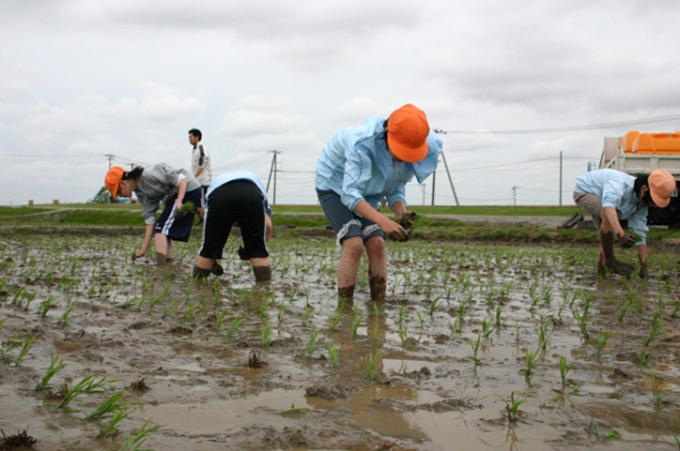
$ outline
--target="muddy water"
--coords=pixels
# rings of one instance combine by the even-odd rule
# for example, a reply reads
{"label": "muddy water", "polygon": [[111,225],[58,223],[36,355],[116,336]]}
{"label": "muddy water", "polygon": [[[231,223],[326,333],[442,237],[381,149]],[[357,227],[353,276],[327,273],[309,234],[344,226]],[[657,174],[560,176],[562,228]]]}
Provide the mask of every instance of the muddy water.
{"label": "muddy water", "polygon": [[[389,245],[390,270],[386,304],[370,303],[368,267],[362,265],[353,305],[337,306],[334,277],[338,252],[332,239],[276,239],[272,244],[274,272],[271,286],[253,288],[251,268],[238,261],[234,242],[225,250],[225,276],[196,287],[189,279],[196,242],[176,247],[176,265],[159,271],[148,257],[132,263],[127,259],[138,240],[129,237],[87,236],[79,237],[4,237],[0,242],[0,353],[0,426],[7,434],[27,429],[42,449],[120,449],[147,420],[162,427],[149,435],[142,448],[167,449],[521,449],[675,449],[680,426],[678,317],[680,313],[677,256],[651,247],[651,281],[594,278],[594,249],[566,246],[534,247],[413,242]],[[98,437],[108,417],[93,422],[85,418],[110,396],[140,380],[149,390],[128,390],[125,398],[132,413],[117,425],[119,432],[111,437]],[[100,393],[82,394],[70,402],[70,410],[58,409],[60,385],[72,386],[92,373],[116,379]],[[67,365],[52,378],[48,393],[34,391],[56,354]],[[29,337],[37,337],[22,360],[21,344]],[[559,357],[569,369],[562,380]],[[621,257],[633,261],[629,251]]]}

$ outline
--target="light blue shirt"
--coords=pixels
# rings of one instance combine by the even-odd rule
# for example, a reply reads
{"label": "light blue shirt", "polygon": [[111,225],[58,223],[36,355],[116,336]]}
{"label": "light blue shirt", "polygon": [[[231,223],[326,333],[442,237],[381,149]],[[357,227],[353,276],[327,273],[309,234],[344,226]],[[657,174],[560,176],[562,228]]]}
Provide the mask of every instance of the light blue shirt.
{"label": "light blue shirt", "polygon": [[344,129],[335,134],[324,148],[317,165],[315,184],[317,189],[323,191],[331,190],[340,196],[343,204],[353,211],[360,200],[366,200],[374,209],[379,209],[380,200],[386,196],[390,207],[394,202],[401,201],[405,203],[405,185],[415,177],[420,184],[436,170],[439,156],[442,150],[442,139],[431,130],[427,138],[428,154],[422,161],[415,163],[399,162],[394,159],[387,146],[384,124],[387,118],[371,117],[352,127]]}
{"label": "light blue shirt", "polygon": [[255,184],[260,190],[263,196],[265,209],[268,216],[272,217],[272,211],[268,203],[266,188],[260,179],[253,173],[247,170],[238,170],[222,174],[214,178],[207,191],[206,197],[210,195],[214,190],[223,185],[230,182],[240,180],[248,180]]}
{"label": "light blue shirt", "polygon": [[588,193],[596,195],[602,199],[602,208],[611,207],[615,208],[620,219],[628,220],[628,226],[636,232],[642,239],[636,242],[636,246],[645,245],[648,230],[647,223],[648,208],[640,205],[639,200],[634,191],[635,177],[613,169],[602,169],[589,172],[577,178],[574,193]]}

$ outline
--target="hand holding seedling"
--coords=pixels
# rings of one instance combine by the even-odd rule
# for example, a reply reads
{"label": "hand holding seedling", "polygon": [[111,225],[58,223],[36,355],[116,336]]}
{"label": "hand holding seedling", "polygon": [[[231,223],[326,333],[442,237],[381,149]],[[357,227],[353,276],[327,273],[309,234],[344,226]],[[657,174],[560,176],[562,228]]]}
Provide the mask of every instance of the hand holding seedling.
{"label": "hand holding seedling", "polygon": [[182,204],[178,199],[175,204],[176,211],[175,216],[183,216],[187,214],[188,213],[195,213],[196,209],[195,205],[192,201],[188,201]]}
{"label": "hand holding seedling", "polygon": [[408,211],[400,218],[399,218],[398,222],[405,230],[409,231],[411,230],[414,223],[414,218],[416,217],[417,213],[414,211]]}
{"label": "hand holding seedling", "polygon": [[623,234],[618,236],[618,241],[620,245],[624,248],[630,248],[634,246],[637,240],[635,236],[631,233],[624,231]]}
{"label": "hand holding seedling", "polygon": [[388,220],[381,226],[386,235],[390,240],[403,242],[408,240],[409,236],[407,231],[399,224],[391,220]]}
{"label": "hand holding seedling", "polygon": [[138,249],[134,251],[133,250],[132,258],[133,263],[136,259],[137,259],[144,256],[146,253],[146,251],[142,249]]}

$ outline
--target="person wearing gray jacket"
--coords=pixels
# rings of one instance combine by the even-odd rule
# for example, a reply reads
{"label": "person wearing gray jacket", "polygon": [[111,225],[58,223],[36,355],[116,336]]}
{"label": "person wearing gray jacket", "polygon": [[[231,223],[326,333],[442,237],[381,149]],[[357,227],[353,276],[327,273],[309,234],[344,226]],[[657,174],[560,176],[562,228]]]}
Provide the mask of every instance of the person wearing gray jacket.
{"label": "person wearing gray jacket", "polygon": [[[192,174],[184,169],[176,169],[163,162],[147,168],[137,167],[128,172],[120,166],[111,167],[105,177],[105,184],[115,200],[117,196],[128,197],[134,192],[143,208],[142,215],[146,224],[145,235],[142,247],[134,252],[133,260],[145,255],[155,233],[156,262],[161,266],[172,260],[172,241],[187,242],[190,236],[196,207],[200,206],[202,194],[200,184]],[[164,210],[157,220],[156,215],[160,202],[164,202]]]}

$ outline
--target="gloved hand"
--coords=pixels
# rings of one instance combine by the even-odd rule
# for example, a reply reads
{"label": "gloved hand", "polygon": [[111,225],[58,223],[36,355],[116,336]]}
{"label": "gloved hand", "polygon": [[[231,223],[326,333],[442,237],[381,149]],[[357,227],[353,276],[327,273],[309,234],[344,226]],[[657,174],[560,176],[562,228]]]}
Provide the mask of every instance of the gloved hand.
{"label": "gloved hand", "polygon": [[645,262],[640,264],[639,276],[641,279],[645,279],[649,278],[649,274],[647,268],[647,263]]}
{"label": "gloved hand", "polygon": [[636,241],[635,237],[631,234],[628,232],[624,231],[624,235],[622,236],[617,236],[619,244],[624,248],[630,248],[634,246]]}
{"label": "gloved hand", "polygon": [[239,246],[238,251],[237,250],[240,260],[246,261],[250,259],[249,258],[247,255],[243,246]]}

